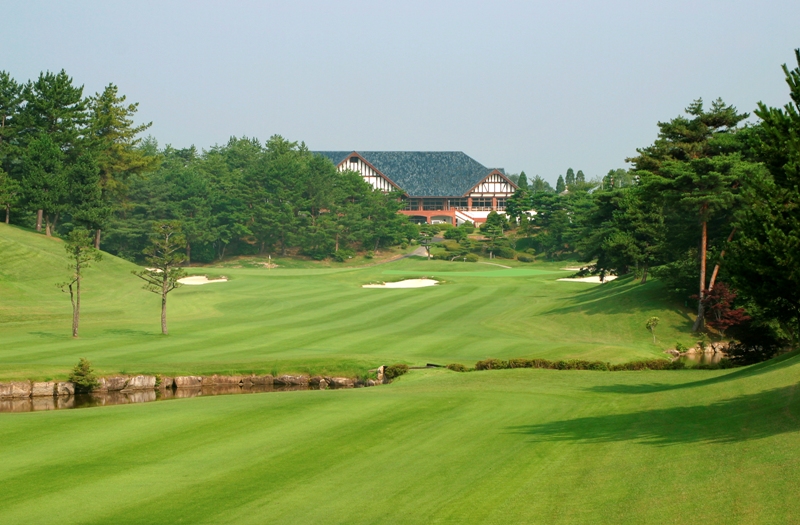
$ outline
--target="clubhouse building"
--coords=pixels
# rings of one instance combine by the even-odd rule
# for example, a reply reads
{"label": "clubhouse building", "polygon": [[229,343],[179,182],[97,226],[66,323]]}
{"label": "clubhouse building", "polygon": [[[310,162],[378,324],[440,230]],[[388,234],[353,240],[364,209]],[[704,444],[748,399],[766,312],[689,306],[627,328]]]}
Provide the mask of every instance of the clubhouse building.
{"label": "clubhouse building", "polygon": [[398,191],[404,195],[405,207],[401,212],[412,217],[416,223],[449,223],[455,225],[468,221],[478,224],[484,222],[491,211],[504,212],[506,200],[518,187],[506,177],[503,169],[485,167],[462,152],[338,151],[321,151],[315,153],[329,158],[341,172],[348,170],[358,172],[372,186],[385,192]]}

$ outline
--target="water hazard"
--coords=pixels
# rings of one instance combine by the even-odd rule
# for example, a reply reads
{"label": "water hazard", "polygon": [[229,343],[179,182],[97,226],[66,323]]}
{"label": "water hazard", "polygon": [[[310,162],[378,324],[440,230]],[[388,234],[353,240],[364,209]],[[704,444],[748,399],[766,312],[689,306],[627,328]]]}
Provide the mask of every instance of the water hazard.
{"label": "water hazard", "polygon": [[66,396],[48,396],[4,399],[0,399],[0,412],[25,412],[70,409],[152,402],[167,400],[208,396],[279,392],[318,389],[315,385],[266,385],[241,386],[237,385],[219,385],[158,390],[147,390],[126,392],[116,391],[86,394],[78,394]]}

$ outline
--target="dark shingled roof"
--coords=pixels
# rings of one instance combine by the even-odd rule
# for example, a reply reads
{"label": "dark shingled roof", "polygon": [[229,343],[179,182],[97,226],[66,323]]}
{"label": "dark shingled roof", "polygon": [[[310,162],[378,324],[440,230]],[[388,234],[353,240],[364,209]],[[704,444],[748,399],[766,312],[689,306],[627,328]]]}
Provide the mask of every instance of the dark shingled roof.
{"label": "dark shingled roof", "polygon": [[[494,170],[484,166],[462,152],[416,152],[394,151],[357,151],[357,153],[399,186],[411,197],[454,197],[463,195]],[[349,157],[353,151],[320,151],[314,153],[327,157],[337,165]]]}

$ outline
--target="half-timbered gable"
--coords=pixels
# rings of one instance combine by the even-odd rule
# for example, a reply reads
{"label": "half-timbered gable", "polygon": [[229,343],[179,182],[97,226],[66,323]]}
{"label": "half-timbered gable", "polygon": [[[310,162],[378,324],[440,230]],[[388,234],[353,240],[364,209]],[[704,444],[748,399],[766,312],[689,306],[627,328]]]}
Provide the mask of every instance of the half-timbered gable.
{"label": "half-timbered gable", "polygon": [[385,192],[400,190],[406,198],[406,208],[402,211],[420,221],[457,223],[467,220],[482,222],[490,210],[504,211],[505,201],[517,188],[505,175],[502,169],[487,168],[462,152],[412,152],[370,151],[334,152],[316,152],[330,159],[340,171],[351,170],[360,173],[372,186]]}

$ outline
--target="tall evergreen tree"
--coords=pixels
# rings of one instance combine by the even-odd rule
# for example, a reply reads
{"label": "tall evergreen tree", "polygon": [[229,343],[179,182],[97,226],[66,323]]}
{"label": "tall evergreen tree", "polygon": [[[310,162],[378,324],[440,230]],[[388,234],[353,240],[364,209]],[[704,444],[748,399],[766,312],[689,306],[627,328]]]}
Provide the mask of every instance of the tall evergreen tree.
{"label": "tall evergreen tree", "polygon": [[[83,128],[86,123],[86,101],[83,97],[83,86],[75,86],[71,77],[62,69],[59,73],[41,73],[37,80],[28,82],[24,87],[22,94],[25,106],[19,114],[18,134],[20,141],[27,149],[36,148],[40,150],[45,142],[40,141],[43,135],[47,136],[47,144],[51,144],[58,150],[61,164],[69,167],[83,152],[81,141]],[[37,181],[32,178],[37,171],[28,170],[23,177],[23,195],[35,195],[43,187],[50,186],[53,190],[52,181]],[[36,230],[41,231],[44,211],[40,197],[40,202],[29,202],[37,211]],[[56,192],[50,191],[49,198],[52,212],[56,202]],[[56,205],[63,206],[65,197],[62,192]],[[41,171],[51,176],[55,173]],[[48,235],[52,233],[51,228],[47,228]],[[39,189],[30,189],[31,184]]]}
{"label": "tall evergreen tree", "polygon": [[685,111],[691,118],[680,116],[666,123],[659,123],[659,136],[653,145],[646,148],[638,149],[639,155],[631,160],[643,184],[654,199],[665,199],[678,210],[695,215],[699,224],[699,291],[698,312],[693,331],[703,330],[704,312],[704,296],[713,284],[708,282],[706,269],[709,240],[708,225],[710,220],[724,213],[731,213],[741,179],[757,168],[751,164],[743,161],[737,150],[741,146],[733,137],[739,123],[746,118],[748,114],[739,114],[734,106],[726,106],[720,98],[712,103],[710,111],[704,110],[702,100],[696,100]]}
{"label": "tall evergreen tree", "polygon": [[139,135],[153,124],[134,125],[133,118],[138,109],[138,103],[126,104],[126,97],[118,95],[118,87],[110,83],[102,92],[89,99],[89,111],[88,134],[100,173],[99,182],[103,204],[98,201],[98,210],[93,216],[88,225],[95,230],[95,247],[99,249],[102,229],[107,222],[110,213],[111,203],[121,201],[127,190],[129,177],[154,170],[160,161],[158,157],[147,154],[147,151],[137,147],[140,142]]}
{"label": "tall evergreen tree", "polygon": [[566,187],[565,182],[563,176],[559,175],[559,177],[556,184],[556,193],[560,194],[566,190]]}
{"label": "tall evergreen tree", "polygon": [[574,172],[572,168],[568,168],[567,173],[566,171],[565,183],[567,188],[569,189],[575,182],[575,176]]}
{"label": "tall evergreen tree", "polygon": [[524,171],[522,171],[519,176],[519,178],[517,182],[517,186],[521,189],[526,190],[529,188],[529,185],[527,177]]}
{"label": "tall evergreen tree", "polygon": [[757,143],[755,147],[757,159],[763,162],[769,173],[745,181],[744,198],[747,205],[743,206],[736,223],[741,233],[733,243],[730,263],[736,288],[747,295],[767,317],[778,321],[791,340],[793,348],[797,348],[800,337],[800,50],[794,50],[798,67],[790,70],[783,64],[783,69],[790,92],[791,101],[782,108],[771,108],[760,102],[755,113],[761,120]]}
{"label": "tall evergreen tree", "polygon": [[584,172],[583,174],[582,170],[578,170],[578,171],[575,177],[575,182],[579,184],[582,184],[586,182]]}

